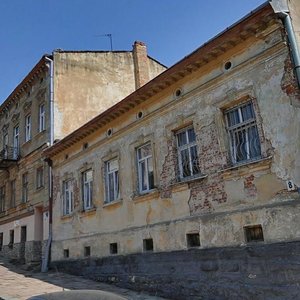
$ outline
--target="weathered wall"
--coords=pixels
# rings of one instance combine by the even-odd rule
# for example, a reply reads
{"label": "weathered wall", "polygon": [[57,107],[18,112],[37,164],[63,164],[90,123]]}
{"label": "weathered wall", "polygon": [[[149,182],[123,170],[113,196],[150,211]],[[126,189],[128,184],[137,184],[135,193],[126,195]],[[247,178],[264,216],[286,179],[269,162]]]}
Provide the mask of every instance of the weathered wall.
{"label": "weathered wall", "polygon": [[[134,91],[136,87],[135,76],[136,75],[132,52],[59,52],[54,52],[54,111],[55,139],[60,139],[79,127],[97,115],[110,107]],[[148,78],[151,79],[166,69],[160,64],[149,58],[149,71]]]}
{"label": "weathered wall", "polygon": [[[43,230],[44,225],[41,210],[48,206],[48,168],[42,156],[42,150],[44,149],[49,138],[49,84],[48,69],[42,65],[39,75],[35,76],[24,88],[19,91],[18,98],[14,98],[0,114],[0,130],[1,128],[0,149],[3,150],[3,142],[2,133],[8,133],[8,145],[13,147],[13,128],[18,125],[19,129],[20,151],[20,159],[6,170],[0,170],[0,187],[5,187],[5,210],[0,213],[0,231],[3,235],[4,254],[8,257],[23,259],[27,262],[40,259],[40,246],[31,246],[35,244],[39,245],[41,240],[48,238],[48,233]],[[28,173],[28,198],[25,204],[22,198],[22,177],[24,173]],[[39,107],[43,103],[45,107],[45,130],[39,132]],[[31,139],[25,143],[25,117],[30,114],[31,116]],[[39,167],[44,167],[44,183],[42,187],[37,188],[37,176],[36,172]],[[24,245],[20,245],[21,226],[27,226],[27,241]],[[11,197],[11,189],[10,184],[12,180],[16,180],[15,204],[11,205],[10,201]],[[8,247],[10,230],[14,230],[14,244],[12,248]]]}
{"label": "weathered wall", "polygon": [[146,291],[152,294],[178,300],[187,299],[212,299],[217,300],[232,299],[255,299],[260,300],[273,299],[297,299],[300,291],[299,283],[300,270],[299,266],[300,242],[284,243],[225,248],[220,248],[170,252],[139,254],[101,258],[90,258],[78,260],[68,260],[51,263],[55,268],[98,281],[112,283],[116,285],[140,291]]}
{"label": "weathered wall", "polygon": [[[173,251],[187,248],[186,233],[199,233],[201,247],[237,246],[245,243],[244,226],[261,224],[264,234],[264,243],[297,240],[300,232],[297,202],[300,198],[298,192],[287,192],[285,180],[290,179],[299,187],[300,183],[299,166],[300,162],[299,149],[300,131],[299,127],[300,111],[295,103],[300,101],[291,67],[289,55],[279,21],[266,30],[243,42],[146,101],[56,156],[54,160],[54,214],[52,255],[53,260],[63,260],[63,249],[69,249],[71,259],[83,257],[85,246],[91,246],[91,256],[109,256],[109,243],[118,243],[119,254],[142,252],[143,239],[153,237],[154,251]],[[258,161],[236,166],[230,164],[229,149],[223,111],[247,99],[252,99],[256,117],[263,157]],[[178,161],[174,131],[192,124],[195,130],[202,177],[185,182],[178,181]],[[147,142],[151,142],[154,165],[154,177],[155,189],[146,195],[138,195],[137,190],[137,180],[135,148]],[[119,157],[120,199],[110,204],[104,204],[105,193],[104,166],[106,159]],[[93,169],[93,210],[82,211],[81,182],[81,172],[89,168]],[[62,183],[67,177],[74,180],[74,212],[68,216],[62,216]],[[228,70],[223,69],[225,61],[231,61],[232,67]],[[175,92],[180,87],[183,93],[176,98]],[[109,127],[114,134],[109,138],[106,133]],[[138,119],[136,114],[143,111],[143,118]],[[88,149],[82,148],[88,142]]]}

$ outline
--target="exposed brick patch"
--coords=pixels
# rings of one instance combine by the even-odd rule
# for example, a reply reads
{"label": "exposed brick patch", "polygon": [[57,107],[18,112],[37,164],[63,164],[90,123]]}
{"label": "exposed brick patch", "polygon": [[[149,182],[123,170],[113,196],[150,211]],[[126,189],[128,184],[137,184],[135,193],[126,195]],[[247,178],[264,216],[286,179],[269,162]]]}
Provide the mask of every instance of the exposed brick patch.
{"label": "exposed brick patch", "polygon": [[256,197],[257,195],[257,189],[253,181],[254,181],[255,178],[254,175],[250,175],[244,179],[244,189],[247,196],[252,197]]}
{"label": "exposed brick patch", "polygon": [[206,179],[197,181],[190,183],[190,196],[189,203],[190,211],[191,215],[208,213],[213,211],[215,205],[223,203],[227,201],[227,195],[225,191],[223,178],[219,174],[215,174],[210,176]]}
{"label": "exposed brick patch", "polygon": [[221,152],[220,149],[218,139],[218,135],[215,122],[209,125],[200,129],[196,132],[198,148],[199,154],[198,153],[201,172],[204,174],[207,174],[218,171],[224,167],[227,163],[226,153]]}
{"label": "exposed brick patch", "polygon": [[199,160],[201,172],[208,175],[207,179],[195,181],[189,184],[190,190],[190,196],[189,201],[190,211],[190,215],[206,213],[210,212],[214,210],[214,205],[226,202],[227,200],[227,195],[225,191],[224,182],[221,175],[217,172],[226,165],[227,161],[226,153],[221,153],[217,137],[217,132],[215,122],[209,125],[200,129],[201,134],[197,134],[197,138],[199,153]]}
{"label": "exposed brick patch", "polygon": [[284,63],[284,72],[283,76],[281,80],[281,87],[284,92],[289,96],[294,98],[298,101],[300,101],[300,90],[299,90],[297,82],[293,68],[293,64],[289,56],[288,55]]}
{"label": "exposed brick patch", "polygon": [[174,144],[174,140],[170,139],[167,143],[168,149],[168,153],[165,159],[160,177],[161,191],[161,198],[171,198],[172,194],[171,188],[171,184],[176,182],[176,174],[178,174],[177,152]]}

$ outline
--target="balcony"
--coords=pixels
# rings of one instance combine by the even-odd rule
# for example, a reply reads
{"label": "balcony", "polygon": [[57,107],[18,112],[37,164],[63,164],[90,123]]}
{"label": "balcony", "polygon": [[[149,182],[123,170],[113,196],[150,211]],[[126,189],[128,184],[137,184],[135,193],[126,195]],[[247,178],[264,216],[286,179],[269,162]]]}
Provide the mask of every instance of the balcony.
{"label": "balcony", "polygon": [[5,146],[5,148],[0,151],[0,169],[6,169],[15,164],[19,159],[20,158],[19,153],[19,148],[13,147]]}

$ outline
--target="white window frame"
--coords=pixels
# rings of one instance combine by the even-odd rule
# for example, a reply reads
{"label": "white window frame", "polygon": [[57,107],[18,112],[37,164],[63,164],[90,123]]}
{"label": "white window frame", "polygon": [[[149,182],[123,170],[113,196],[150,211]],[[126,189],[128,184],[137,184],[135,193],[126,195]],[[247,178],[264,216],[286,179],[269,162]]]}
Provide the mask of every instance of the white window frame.
{"label": "white window frame", "polygon": [[[199,165],[198,146],[197,148],[196,135],[193,126],[188,126],[176,132],[176,138],[177,146],[178,158],[179,176],[180,180],[197,176],[199,176],[201,173]],[[182,151],[185,151],[188,150],[188,169],[190,174],[185,176],[184,174],[182,157],[181,155]],[[194,148],[196,152],[196,160],[198,171],[196,169],[194,172],[194,165],[192,159],[192,148]],[[179,145],[179,136],[184,132],[187,143],[183,145]],[[195,139],[194,141],[190,141],[188,131],[192,129],[194,133]]]}
{"label": "white window frame", "polygon": [[[260,139],[258,131],[256,118],[253,103],[252,101],[248,101],[229,109],[225,111],[225,115],[227,124],[227,131],[229,136],[230,146],[230,151],[232,164],[236,164],[247,163],[245,162],[256,160],[261,158],[261,146]],[[245,137],[245,143],[244,141],[246,156],[244,159],[239,159],[237,151],[239,142],[238,139],[240,138],[236,135],[240,132],[243,132]],[[256,135],[253,135],[256,137],[257,143],[254,147],[258,147],[258,155],[252,156],[250,149],[253,145],[251,140],[249,136],[249,129],[253,129],[256,130]],[[246,106],[250,105],[251,109],[252,117],[244,120],[242,112],[242,108],[246,107]],[[235,111],[237,111],[238,121],[235,125],[230,125],[230,120],[229,122],[230,114]]]}
{"label": "white window frame", "polygon": [[63,215],[70,215],[73,211],[74,206],[73,201],[73,181],[72,179],[68,179],[63,182]]}
{"label": "white window frame", "polygon": [[16,125],[13,129],[13,158],[16,159],[18,158],[19,154],[20,142],[19,137],[20,139],[19,130],[19,125]]}
{"label": "white window frame", "polygon": [[22,179],[22,203],[26,203],[28,200],[28,172],[24,173],[23,172]]}
{"label": "white window frame", "polygon": [[[152,147],[151,142],[149,142],[144,144],[136,149],[137,168],[138,176],[138,190],[140,194],[148,193],[149,192],[155,188],[154,185],[154,169],[153,160]],[[140,157],[139,152],[142,148],[146,147],[150,145],[151,152],[152,153],[146,156]],[[147,176],[145,176],[145,180],[146,186],[144,189],[143,184],[143,164],[145,167],[145,174],[147,174]],[[150,171],[152,167],[152,179],[153,185],[151,188],[150,183]],[[150,160],[152,161],[152,165],[150,167]]]}
{"label": "white window frame", "polygon": [[45,130],[45,104],[40,104],[39,109],[39,132],[41,132]]}
{"label": "white window frame", "polygon": [[44,187],[44,168],[41,166],[36,169],[36,188],[39,189],[43,187]]}
{"label": "white window frame", "polygon": [[[86,210],[91,209],[93,206],[92,197],[93,199],[93,170],[91,169],[85,170],[87,171],[82,172],[82,191],[83,209]],[[91,171],[91,175],[89,179],[88,176],[87,176]]]}
{"label": "white window frame", "polygon": [[31,116],[30,114],[26,116],[25,119],[25,142],[29,142],[27,141],[31,140]]}
{"label": "white window frame", "polygon": [[[115,158],[105,162],[105,182],[106,198],[105,202],[108,203],[118,200],[120,195],[119,190],[119,162],[118,158]],[[111,168],[112,165],[115,165],[115,168]]]}

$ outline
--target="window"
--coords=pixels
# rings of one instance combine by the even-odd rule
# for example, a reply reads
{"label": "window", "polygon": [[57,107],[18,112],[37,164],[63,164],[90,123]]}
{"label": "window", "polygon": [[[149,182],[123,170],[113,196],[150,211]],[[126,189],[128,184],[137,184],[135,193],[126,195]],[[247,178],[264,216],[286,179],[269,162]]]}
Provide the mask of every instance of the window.
{"label": "window", "polygon": [[245,237],[247,242],[255,242],[264,241],[263,230],[261,225],[254,225],[252,226],[245,226],[244,229]]}
{"label": "window", "polygon": [[110,254],[117,254],[118,252],[118,244],[116,243],[110,243]]}
{"label": "window", "polygon": [[187,240],[187,244],[188,248],[196,247],[200,247],[200,240],[199,233],[190,233],[186,235]]}
{"label": "window", "polygon": [[10,199],[10,205],[11,209],[13,207],[15,207],[16,203],[16,180],[12,180],[10,183],[11,198]]}
{"label": "window", "polygon": [[181,179],[188,177],[194,176],[200,173],[199,161],[197,151],[196,136],[193,127],[189,127],[182,130],[176,133],[177,141],[178,156],[179,168],[179,175]]}
{"label": "window", "polygon": [[64,258],[69,258],[69,249],[65,249],[64,248],[63,253]]}
{"label": "window", "polygon": [[138,188],[140,193],[144,193],[148,192],[154,188],[154,174],[153,169],[152,150],[151,145],[152,144],[148,143],[137,149],[138,179]]}
{"label": "window", "polygon": [[3,142],[4,158],[7,159],[8,157],[8,134],[6,133],[4,133],[3,138]]}
{"label": "window", "polygon": [[28,142],[31,138],[31,115],[27,115],[25,119],[25,142]]}
{"label": "window", "polygon": [[255,115],[253,107],[253,103],[250,101],[239,106],[229,110],[226,112],[227,125],[227,129],[229,134],[231,155],[232,163],[235,164],[251,160],[257,159],[261,157],[261,150],[259,137],[257,128]]}
{"label": "window", "polygon": [[25,203],[28,201],[28,174],[27,172],[22,175],[22,202]]}
{"label": "window", "polygon": [[86,210],[92,208],[92,194],[93,176],[93,172],[91,169],[82,173],[82,182],[83,190],[82,194],[83,200],[83,209]]}
{"label": "window", "polygon": [[1,186],[3,187],[0,187],[0,212],[4,212],[5,208],[5,186]]}
{"label": "window", "polygon": [[18,158],[19,154],[19,126],[15,126],[13,130],[13,158],[16,159]]}
{"label": "window", "polygon": [[73,210],[73,189],[72,180],[68,180],[63,182],[63,215],[69,215]]}
{"label": "window", "polygon": [[43,167],[39,167],[38,169],[37,167],[36,176],[36,188],[38,189],[43,187],[44,185],[44,171]]}
{"label": "window", "polygon": [[8,245],[11,249],[13,247],[14,241],[14,230],[10,230],[9,233],[10,234],[9,237],[10,237],[9,241],[9,245]]}
{"label": "window", "polygon": [[43,104],[42,103],[39,107],[39,132],[43,132],[41,131],[45,130],[45,105]]}
{"label": "window", "polygon": [[143,251],[153,251],[153,239],[151,238],[147,239],[144,239],[143,242]]}
{"label": "window", "polygon": [[85,257],[89,257],[91,254],[91,250],[90,246],[86,246],[85,248],[84,246],[84,255]]}
{"label": "window", "polygon": [[106,177],[105,175],[106,182],[105,187],[106,185],[106,202],[108,203],[118,199],[119,197],[119,168],[118,159],[116,158],[106,162],[105,166],[106,170]]}

